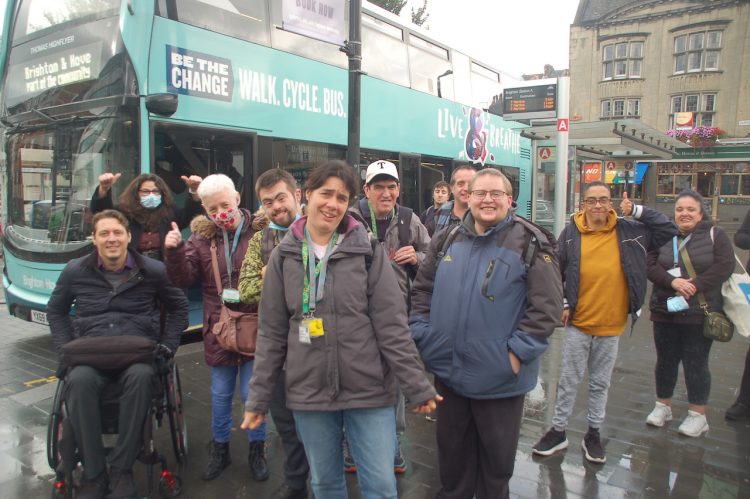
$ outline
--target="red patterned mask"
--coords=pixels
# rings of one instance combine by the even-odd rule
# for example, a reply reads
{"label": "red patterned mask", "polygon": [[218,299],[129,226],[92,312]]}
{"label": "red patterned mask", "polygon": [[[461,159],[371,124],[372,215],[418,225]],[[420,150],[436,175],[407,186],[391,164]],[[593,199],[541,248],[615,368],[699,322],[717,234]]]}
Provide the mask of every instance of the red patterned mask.
{"label": "red patterned mask", "polygon": [[239,210],[237,209],[232,208],[223,211],[219,211],[211,215],[213,220],[216,225],[225,230],[231,230],[235,225],[235,223],[239,215]]}

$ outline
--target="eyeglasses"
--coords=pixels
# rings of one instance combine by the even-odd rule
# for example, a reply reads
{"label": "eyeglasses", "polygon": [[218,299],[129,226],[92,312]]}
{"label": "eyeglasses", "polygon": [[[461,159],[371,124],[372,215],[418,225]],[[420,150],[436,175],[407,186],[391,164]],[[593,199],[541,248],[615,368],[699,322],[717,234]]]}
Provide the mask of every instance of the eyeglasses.
{"label": "eyeglasses", "polygon": [[161,193],[160,189],[140,189],[138,190],[139,194],[146,196],[147,195],[153,194],[157,195],[161,194]]}
{"label": "eyeglasses", "polygon": [[611,199],[607,197],[596,198],[590,197],[592,198],[585,198],[584,201],[587,206],[591,206],[592,207],[596,205],[596,204],[600,204],[601,206],[605,206],[609,204],[611,201]]}
{"label": "eyeglasses", "polygon": [[494,190],[490,191],[484,190],[474,190],[470,193],[473,198],[478,200],[482,200],[489,194],[492,200],[496,201],[507,195],[507,193],[503,191],[499,190]]}

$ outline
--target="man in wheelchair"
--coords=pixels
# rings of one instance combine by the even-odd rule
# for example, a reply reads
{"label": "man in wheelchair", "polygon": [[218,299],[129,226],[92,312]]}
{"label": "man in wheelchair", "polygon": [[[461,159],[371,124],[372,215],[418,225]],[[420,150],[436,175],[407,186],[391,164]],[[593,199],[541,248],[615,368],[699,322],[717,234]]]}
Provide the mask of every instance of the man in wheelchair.
{"label": "man in wheelchair", "polygon": [[[169,284],[164,264],[127,250],[131,236],[127,219],[117,210],[104,210],[93,217],[93,243],[97,251],[70,261],[63,270],[49,301],[47,311],[54,344],[62,358],[59,376],[65,375],[64,397],[76,444],[82,459],[84,471],[82,483],[76,494],[76,499],[99,498],[121,499],[138,497],[132,474],[132,467],[140,451],[144,421],[151,404],[154,372],[153,359],[157,349],[172,355],[178,347],[182,331],[187,325],[188,303],[183,291]],[[120,385],[118,442],[107,456],[103,445],[100,398],[105,387],[114,381]],[[165,320],[162,335],[161,318],[162,308]],[[71,316],[71,305],[76,312]]]}

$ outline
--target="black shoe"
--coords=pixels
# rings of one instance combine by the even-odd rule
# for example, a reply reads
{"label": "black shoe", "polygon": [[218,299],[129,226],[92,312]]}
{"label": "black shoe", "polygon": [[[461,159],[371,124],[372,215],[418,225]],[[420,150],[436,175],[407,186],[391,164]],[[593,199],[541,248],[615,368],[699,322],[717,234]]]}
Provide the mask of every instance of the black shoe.
{"label": "black shoe", "polygon": [[271,495],[271,499],[308,499],[308,492],[307,487],[301,489],[297,489],[290,487],[292,486],[285,482]]}
{"label": "black shoe", "polygon": [[601,443],[598,429],[590,428],[589,429],[582,442],[582,447],[585,453],[585,456],[588,461],[595,463],[606,463],[606,457]]}
{"label": "black shoe", "polygon": [[533,454],[544,456],[549,456],[560,450],[567,448],[568,444],[565,431],[557,431],[553,426],[532,448]]}
{"label": "black shoe", "polygon": [[75,495],[76,499],[104,499],[109,491],[107,471],[102,471],[95,479],[89,480],[84,478],[81,484],[80,488],[78,488]]}
{"label": "black shoe", "polygon": [[111,469],[110,472],[109,494],[106,499],[140,499],[133,479],[133,475],[131,470],[121,470]]}
{"label": "black shoe", "polygon": [[725,412],[725,419],[732,421],[741,421],[750,420],[750,406],[747,405],[741,402],[737,401]]}
{"label": "black shoe", "polygon": [[252,478],[256,481],[264,481],[268,479],[270,475],[270,471],[265,456],[265,441],[254,441],[249,443],[249,464]]}
{"label": "black shoe", "polygon": [[430,412],[425,415],[425,419],[430,422],[436,422],[437,420],[437,411],[435,410]]}
{"label": "black shoe", "polygon": [[209,459],[201,479],[208,481],[218,477],[224,469],[228,467],[231,463],[231,459],[229,449],[229,443],[220,443],[212,440],[209,444]]}
{"label": "black shoe", "polygon": [[400,443],[399,443],[396,454],[394,458],[394,474],[404,474],[407,469],[407,464],[405,459],[402,453]]}

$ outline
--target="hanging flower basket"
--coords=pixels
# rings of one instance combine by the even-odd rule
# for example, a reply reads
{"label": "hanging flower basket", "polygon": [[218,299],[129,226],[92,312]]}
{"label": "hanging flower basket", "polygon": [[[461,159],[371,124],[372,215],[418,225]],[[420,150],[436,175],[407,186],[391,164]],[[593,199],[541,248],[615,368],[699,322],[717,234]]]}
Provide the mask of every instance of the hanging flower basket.
{"label": "hanging flower basket", "polygon": [[725,135],[724,131],[717,127],[701,126],[686,130],[678,130],[672,129],[667,131],[666,135],[670,136],[695,148],[702,148],[713,147],[717,142],[719,138]]}

